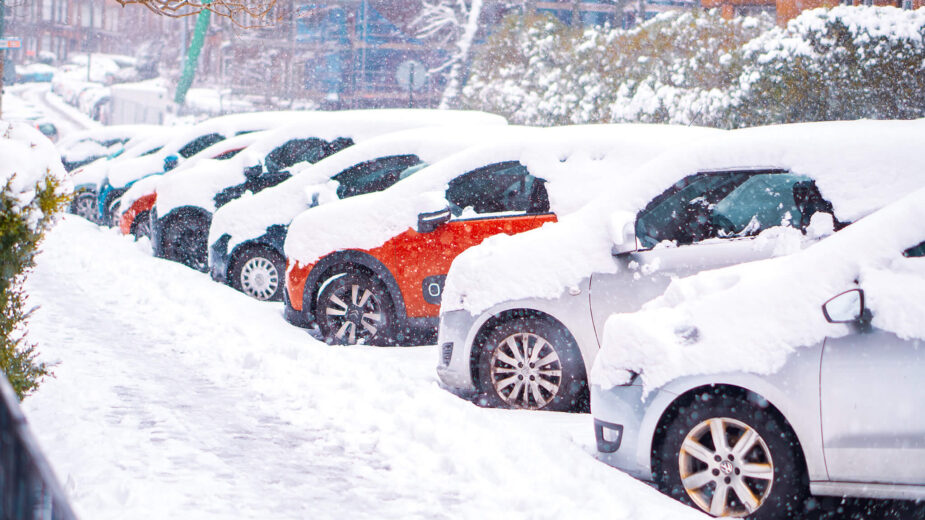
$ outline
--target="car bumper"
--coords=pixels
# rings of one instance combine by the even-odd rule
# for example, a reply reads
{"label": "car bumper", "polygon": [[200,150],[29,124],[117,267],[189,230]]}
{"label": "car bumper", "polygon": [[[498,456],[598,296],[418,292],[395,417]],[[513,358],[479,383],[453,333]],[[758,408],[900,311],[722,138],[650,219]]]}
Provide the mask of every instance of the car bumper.
{"label": "car bumper", "polygon": [[289,299],[288,291],[283,291],[284,309],[284,318],[290,323],[296,326],[304,328],[312,328],[314,324],[301,310],[294,309]]}
{"label": "car bumper", "polygon": [[639,437],[646,411],[648,400],[643,400],[642,387],[637,385],[619,386],[604,390],[598,385],[591,385],[591,410],[594,421],[595,436],[597,441],[597,458],[603,462],[619,469],[640,480],[651,481],[652,477],[649,449],[650,441]]}
{"label": "car bumper", "polygon": [[231,238],[229,234],[223,234],[220,238],[211,244],[209,248],[209,268],[211,277],[214,281],[227,284],[230,280],[229,273],[230,255],[228,249],[228,245]]}
{"label": "car bumper", "polygon": [[441,382],[448,390],[461,395],[474,394],[477,390],[474,384],[471,369],[471,345],[468,338],[473,327],[478,318],[464,310],[458,310],[441,314],[438,332],[438,358],[437,373]]}

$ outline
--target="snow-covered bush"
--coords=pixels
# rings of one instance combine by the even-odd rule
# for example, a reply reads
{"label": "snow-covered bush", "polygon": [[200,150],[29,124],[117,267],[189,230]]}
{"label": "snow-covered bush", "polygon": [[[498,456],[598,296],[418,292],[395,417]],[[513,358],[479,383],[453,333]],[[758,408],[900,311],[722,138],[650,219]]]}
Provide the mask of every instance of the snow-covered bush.
{"label": "snow-covered bush", "polygon": [[744,44],[774,26],[770,17],[724,19],[715,11],[675,11],[662,14],[631,30],[594,28],[581,31],[570,28],[547,16],[509,17],[486,45],[475,62],[469,82],[464,91],[466,106],[500,113],[513,122],[536,125],[607,122],[658,122],[691,123],[724,127],[729,104],[728,90],[736,85],[742,69],[741,49]]}
{"label": "snow-covered bush", "polygon": [[53,224],[55,217],[67,204],[70,190],[60,158],[52,143],[35,129],[23,123],[9,123],[0,121],[0,155],[4,159],[0,169],[0,371],[6,374],[18,396],[22,398],[35,389],[48,370],[45,364],[37,361],[35,346],[26,340],[25,322],[30,312],[25,307],[26,297],[21,284],[26,273],[33,265],[37,247],[45,232]]}
{"label": "snow-covered bush", "polygon": [[734,92],[739,108],[739,125],[790,122],[868,118],[879,119],[911,119],[925,116],[925,8],[911,11],[890,7],[843,7],[806,11],[782,28],[775,28],[745,46],[743,58],[747,64],[742,73],[740,90]]}

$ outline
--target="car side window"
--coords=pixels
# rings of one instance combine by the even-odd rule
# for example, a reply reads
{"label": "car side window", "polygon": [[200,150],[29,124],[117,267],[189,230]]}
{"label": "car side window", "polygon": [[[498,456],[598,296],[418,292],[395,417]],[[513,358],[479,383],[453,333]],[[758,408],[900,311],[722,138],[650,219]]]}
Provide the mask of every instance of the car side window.
{"label": "car side window", "polygon": [[183,158],[188,158],[204,149],[225,139],[223,135],[216,133],[212,133],[197,137],[181,148],[178,152]]}
{"label": "car side window", "polygon": [[925,257],[925,240],[923,242],[904,251],[902,256],[909,258],[918,258]]}
{"label": "car side window", "polygon": [[387,156],[357,164],[335,175],[332,179],[339,183],[337,194],[339,198],[345,198],[371,192],[380,191],[387,188],[402,178],[402,174],[409,169],[425,163],[417,155],[409,154],[410,155]]}
{"label": "car side window", "polygon": [[307,139],[293,139],[278,147],[271,151],[266,157],[264,162],[267,172],[276,172],[290,167],[294,164],[307,161],[313,163],[323,158],[325,141],[317,138],[309,138]]}
{"label": "car side window", "polygon": [[729,171],[700,173],[686,178],[652,201],[638,216],[636,226],[637,236],[644,247],[650,248],[663,241],[671,241],[680,245],[693,243],[712,238],[729,238],[755,235],[768,228],[783,225],[805,230],[814,214],[818,212],[832,213],[831,204],[824,200],[812,180],[805,176],[782,171],[746,172]]}
{"label": "car side window", "polygon": [[480,214],[509,212],[544,213],[549,211],[549,204],[544,181],[531,175],[525,166],[515,161],[490,165],[468,172],[450,181],[446,194],[453,215],[459,217],[466,208],[471,208],[475,213]]}

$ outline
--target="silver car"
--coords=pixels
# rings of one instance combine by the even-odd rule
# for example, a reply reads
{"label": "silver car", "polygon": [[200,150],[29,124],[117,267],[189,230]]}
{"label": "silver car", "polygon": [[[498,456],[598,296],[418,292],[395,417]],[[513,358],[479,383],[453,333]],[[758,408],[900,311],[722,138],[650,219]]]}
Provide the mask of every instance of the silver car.
{"label": "silver car", "polygon": [[[925,172],[917,161],[883,163],[881,154],[922,149],[903,124],[877,123],[876,137],[865,131],[870,122],[843,122],[736,130],[706,145],[698,144],[653,161],[596,204],[596,208],[567,223],[562,222],[490,244],[493,255],[476,255],[479,245],[456,259],[445,283],[450,288],[456,280],[474,300],[495,302],[472,311],[465,302],[466,294],[454,298],[449,291],[444,295],[438,336],[439,356],[437,372],[445,388],[489,406],[554,410],[588,409],[587,377],[602,342],[605,320],[614,313],[632,312],[663,292],[672,280],[702,271],[792,253],[924,184]],[[622,232],[622,239],[592,246],[608,248],[597,256],[611,256],[602,269],[581,273],[581,256],[567,256],[572,247],[586,255],[591,245],[569,243],[567,237],[584,233],[584,228],[609,226],[611,237]],[[528,292],[548,273],[569,270],[585,276],[559,291],[560,296],[510,297],[494,286]],[[631,215],[625,226],[613,232],[616,213]],[[484,258],[512,258],[519,260],[485,266]],[[735,164],[764,164],[760,167],[742,167]],[[880,178],[878,183],[854,181]],[[492,270],[489,281],[480,273]]]}
{"label": "silver car", "polygon": [[[925,498],[925,354],[925,327],[921,327],[921,294],[908,294],[925,285],[925,242],[906,247],[925,236],[918,227],[925,210],[893,212],[906,219],[904,229],[918,230],[918,236],[891,251],[877,251],[876,262],[858,263],[865,250],[880,247],[873,234],[889,234],[882,227],[866,226],[867,236],[855,241],[854,254],[845,255],[846,248],[830,248],[809,259],[820,274],[812,283],[787,281],[790,271],[775,263],[752,274],[768,279],[758,286],[785,294],[799,291],[804,324],[778,317],[779,299],[769,302],[768,313],[738,315],[726,292],[711,300],[691,298],[686,308],[700,307],[700,316],[727,315],[739,330],[817,330],[819,338],[802,347],[797,340],[780,341],[777,348],[789,353],[778,370],[762,370],[759,364],[749,369],[697,374],[698,369],[685,369],[685,374],[653,388],[645,383],[646,368],[633,364],[622,367],[615,359],[627,358],[627,345],[607,342],[592,375],[591,404],[599,459],[645,481],[654,481],[663,492],[715,516],[766,518],[801,517],[807,494],[921,500]],[[766,344],[747,337],[721,339],[736,356],[751,361]],[[820,308],[801,296],[831,285],[838,276],[848,290],[833,296]],[[606,389],[598,384],[606,371],[628,371],[628,382]],[[677,344],[691,355],[715,359],[716,353],[692,340]],[[620,324],[650,328],[652,323],[639,313],[621,316]],[[840,234],[818,244],[817,249],[838,238],[849,238]],[[918,205],[925,199],[925,190],[918,193]],[[853,261],[862,267],[841,269]],[[648,345],[637,349],[663,352]],[[865,303],[865,290],[871,295],[869,304]],[[795,283],[813,287],[796,289]],[[806,326],[814,320],[822,326]],[[847,328],[826,324],[849,324]]]}

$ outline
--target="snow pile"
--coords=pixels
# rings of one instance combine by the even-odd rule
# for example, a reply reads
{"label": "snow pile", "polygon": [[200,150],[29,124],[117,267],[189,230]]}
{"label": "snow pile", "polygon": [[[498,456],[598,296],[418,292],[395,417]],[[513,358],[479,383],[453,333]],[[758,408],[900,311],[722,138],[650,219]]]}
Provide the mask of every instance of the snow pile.
{"label": "snow pile", "polygon": [[[322,205],[312,211],[320,211],[332,201],[338,200],[336,193],[337,183],[330,178],[357,164],[387,156],[415,154],[426,164],[432,164],[452,154],[483,141],[491,141],[509,133],[521,132],[528,129],[498,125],[479,126],[428,127],[389,133],[350,147],[317,163],[292,172],[294,176],[279,184],[255,194],[247,194],[217,210],[210,229],[209,244],[213,243],[225,234],[230,234],[229,251],[242,242],[259,237],[272,225],[287,225],[298,215],[316,203]],[[395,203],[379,217],[386,218],[388,213],[400,211],[413,202],[408,199]],[[325,222],[324,227],[341,229],[343,222]],[[352,198],[366,200],[367,194]],[[348,199],[337,204],[347,203]]]}
{"label": "snow pile", "polygon": [[858,286],[865,291],[866,305],[873,313],[873,326],[907,339],[925,339],[925,323],[919,318],[925,314],[925,258],[904,258],[903,251],[925,241],[925,232],[919,224],[925,220],[925,190],[919,190],[815,245],[794,255],[724,268],[673,281],[665,294],[646,304],[640,312],[612,315],[606,322],[603,345],[591,373],[591,381],[607,388],[627,382],[628,371],[638,372],[647,392],[681,376],[739,371],[769,374],[781,368],[792,350],[817,344],[826,338],[849,334],[851,325],[827,323],[820,306],[835,295]]}
{"label": "snow pile", "polygon": [[30,336],[42,345],[42,360],[55,363],[55,376],[23,403],[24,412],[81,519],[334,519],[553,518],[573,517],[618,520],[679,520],[705,517],[596,460],[590,415],[522,412],[479,408],[440,389],[432,366],[436,348],[329,347],[284,322],[280,303],[258,302],[181,265],[151,257],[144,244],[68,215],[48,236],[26,288],[37,308],[31,320]]}
{"label": "snow pile", "polygon": [[158,131],[161,127],[153,125],[117,125],[90,129],[73,133],[59,141],[56,145],[61,154],[64,161],[74,163],[80,162],[89,158],[109,155],[123,148],[128,140],[137,136],[144,136],[153,134]]}
{"label": "snow pile", "polygon": [[711,139],[679,148],[653,160],[640,168],[632,175],[618,179],[601,195],[581,211],[537,230],[513,236],[497,236],[458,256],[450,269],[442,302],[442,311],[465,309],[475,314],[501,302],[532,297],[555,298],[594,272],[612,273],[618,268],[611,255],[612,247],[622,241],[627,230],[632,230],[636,214],[655,197],[686,176],[702,171],[738,168],[771,167],[782,168],[813,178],[823,197],[834,205],[835,218],[843,222],[854,221],[925,184],[925,120],[910,121],[862,121],[794,124],[734,130]]}
{"label": "snow pile", "polygon": [[[0,157],[4,158],[0,166],[0,186],[10,185],[10,193],[14,198],[14,207],[3,207],[2,212],[19,212],[32,205],[37,195],[37,186],[43,186],[47,178],[55,179],[60,182],[57,192],[63,194],[70,191],[71,187],[57,151],[52,143],[36,129],[27,123],[0,121]],[[33,207],[34,211],[31,215],[33,220],[29,225],[34,225],[42,216],[39,207]]]}
{"label": "snow pile", "polygon": [[591,125],[553,128],[522,128],[502,138],[495,138],[452,156],[417,173],[382,192],[364,195],[305,212],[293,221],[285,246],[287,256],[305,266],[334,251],[353,248],[368,249],[379,246],[399,234],[416,227],[419,213],[439,211],[449,206],[445,193],[451,180],[474,169],[501,162],[520,161],[534,177],[545,180],[551,209],[559,216],[576,211],[612,179],[629,172],[666,148],[693,139],[718,136],[722,131],[698,128],[638,125]]}
{"label": "snow pile", "polygon": [[[340,138],[347,138],[359,143],[383,134],[417,127],[467,125],[503,125],[507,123],[500,116],[472,111],[449,111],[431,110],[385,109],[330,112],[308,112],[302,115],[299,123],[283,127],[269,132],[230,160],[199,166],[190,175],[171,172],[159,183],[157,206],[159,215],[166,215],[173,209],[184,206],[194,206],[215,212],[215,195],[226,188],[244,183],[246,179],[244,172],[245,168],[263,165],[265,157],[276,148],[293,139],[317,138],[332,142]],[[308,164],[293,165],[292,170],[300,170]]]}

